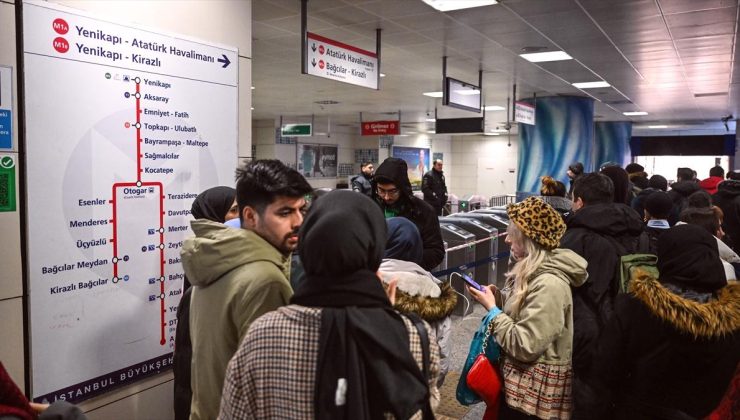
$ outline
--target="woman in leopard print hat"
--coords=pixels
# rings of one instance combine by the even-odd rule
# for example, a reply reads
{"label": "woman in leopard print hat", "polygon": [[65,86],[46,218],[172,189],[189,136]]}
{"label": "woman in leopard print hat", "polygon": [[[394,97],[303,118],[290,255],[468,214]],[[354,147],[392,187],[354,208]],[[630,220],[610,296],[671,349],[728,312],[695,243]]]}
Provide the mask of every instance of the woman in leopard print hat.
{"label": "woman in leopard print hat", "polygon": [[541,418],[546,419],[569,419],[572,411],[571,387],[573,382],[571,365],[573,328],[571,286],[580,286],[587,278],[586,261],[574,252],[557,248],[566,227],[559,213],[539,198],[530,197],[522,202],[510,205],[507,210],[511,222],[508,228],[506,242],[511,246],[511,255],[516,263],[507,275],[507,282],[503,293],[505,302],[496,302],[491,285],[481,291],[469,287],[472,296],[492,313],[492,333],[502,350],[501,370],[504,380],[505,403],[500,406],[499,419]]}

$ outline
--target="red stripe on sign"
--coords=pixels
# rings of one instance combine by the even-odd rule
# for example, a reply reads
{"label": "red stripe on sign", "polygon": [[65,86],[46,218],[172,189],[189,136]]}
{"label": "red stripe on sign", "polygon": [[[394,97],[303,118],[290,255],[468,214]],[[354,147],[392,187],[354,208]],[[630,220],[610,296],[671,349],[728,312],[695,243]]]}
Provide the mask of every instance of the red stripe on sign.
{"label": "red stripe on sign", "polygon": [[375,58],[377,58],[377,54],[369,51],[365,50],[337,41],[327,38],[321,36],[313,33],[307,32],[307,38],[333,45],[337,47],[349,50],[365,55]]}

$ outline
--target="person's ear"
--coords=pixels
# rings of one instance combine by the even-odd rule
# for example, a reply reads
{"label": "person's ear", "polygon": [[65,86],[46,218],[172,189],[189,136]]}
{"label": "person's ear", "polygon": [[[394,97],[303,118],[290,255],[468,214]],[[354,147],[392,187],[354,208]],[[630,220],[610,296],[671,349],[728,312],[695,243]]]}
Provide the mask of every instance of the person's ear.
{"label": "person's ear", "polygon": [[248,229],[255,229],[259,220],[259,213],[253,208],[249,206],[245,206],[242,213],[243,226]]}

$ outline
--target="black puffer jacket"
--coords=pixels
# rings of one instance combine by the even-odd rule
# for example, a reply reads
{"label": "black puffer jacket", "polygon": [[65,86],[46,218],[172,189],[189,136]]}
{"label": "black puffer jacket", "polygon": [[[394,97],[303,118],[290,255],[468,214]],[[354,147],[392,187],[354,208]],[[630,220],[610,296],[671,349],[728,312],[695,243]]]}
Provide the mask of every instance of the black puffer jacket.
{"label": "black puffer jacket", "polygon": [[175,349],[173,359],[174,385],[174,396],[175,420],[186,420],[190,417],[192,393],[191,384],[191,372],[192,346],[190,334],[189,319],[189,308],[192,292],[192,288],[189,286],[182,296],[176,312],[177,322],[175,338]]}
{"label": "black puffer jacket", "polygon": [[588,279],[584,285],[573,289],[574,336],[573,347],[573,365],[576,375],[589,369],[596,340],[602,327],[612,314],[614,300],[618,290],[617,270],[619,257],[626,254],[640,252],[647,252],[649,245],[648,237],[644,232],[644,223],[634,210],[624,204],[611,203],[585,206],[570,216],[567,220],[568,228],[561,241],[561,247],[573,250],[588,262]]}
{"label": "black puffer jacket", "polygon": [[673,206],[668,219],[669,225],[674,226],[679,220],[679,216],[681,212],[688,207],[688,198],[692,193],[701,190],[697,182],[692,181],[680,181],[671,185],[671,189],[668,193],[673,201]]}
{"label": "black puffer jacket", "polygon": [[[418,229],[423,243],[423,254],[421,266],[427,270],[431,270],[442,262],[445,252],[438,217],[433,208],[427,203],[413,195],[412,188],[408,177],[406,161],[396,158],[388,158],[376,170],[372,183],[374,198],[386,214],[386,218],[392,215],[403,217],[412,221]],[[400,191],[400,198],[392,205],[387,205],[375,192],[377,183],[384,181],[391,181]]]}
{"label": "black puffer jacket", "polygon": [[[632,294],[618,296],[613,318],[606,328],[599,342],[590,381],[594,387],[595,394],[610,401],[605,404],[597,404],[595,408],[602,413],[590,412],[592,418],[609,419],[649,420],[671,418],[659,415],[655,410],[660,407],[664,410],[679,410],[697,419],[703,418],[717,407],[729,384],[740,358],[740,285],[734,284],[726,287],[712,303],[701,304],[674,293],[654,279],[644,276],[631,283]],[[701,312],[695,309],[701,306],[705,307]]]}
{"label": "black puffer jacket", "polygon": [[717,192],[712,196],[713,204],[721,208],[724,214],[724,218],[723,227],[726,234],[725,240],[737,253],[740,248],[740,181],[736,180],[725,180],[719,184]]}

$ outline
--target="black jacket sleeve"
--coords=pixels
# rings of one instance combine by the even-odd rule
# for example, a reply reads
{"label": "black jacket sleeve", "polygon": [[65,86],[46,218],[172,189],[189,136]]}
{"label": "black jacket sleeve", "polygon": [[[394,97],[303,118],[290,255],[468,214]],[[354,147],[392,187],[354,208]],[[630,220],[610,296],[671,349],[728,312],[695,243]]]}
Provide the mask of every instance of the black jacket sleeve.
{"label": "black jacket sleeve", "polygon": [[424,201],[431,202],[436,202],[438,201],[434,193],[434,180],[432,174],[428,172],[424,174],[422,180],[422,184],[421,189],[424,197]]}
{"label": "black jacket sleeve", "polygon": [[427,270],[431,270],[442,262],[445,254],[438,216],[433,208],[425,202],[414,197],[414,199],[417,215],[414,222],[419,230],[423,245],[422,267]]}

